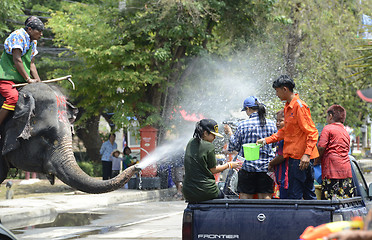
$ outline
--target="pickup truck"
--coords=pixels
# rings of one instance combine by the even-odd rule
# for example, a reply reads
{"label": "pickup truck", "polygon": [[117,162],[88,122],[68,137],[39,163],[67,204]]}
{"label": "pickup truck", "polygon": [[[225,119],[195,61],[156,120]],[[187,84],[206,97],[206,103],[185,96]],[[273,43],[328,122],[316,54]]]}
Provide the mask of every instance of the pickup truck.
{"label": "pickup truck", "polygon": [[371,194],[363,175],[357,163],[354,158],[350,155],[354,182],[356,186],[357,193],[356,197],[347,199],[325,200],[304,200],[282,199],[239,199],[235,196],[227,196],[223,199],[217,199],[196,203],[189,203],[184,211],[183,217],[182,240],[199,239],[218,239],[271,240],[298,240],[299,237],[308,226],[316,226],[335,221],[348,221],[354,216],[366,216],[371,205]]}

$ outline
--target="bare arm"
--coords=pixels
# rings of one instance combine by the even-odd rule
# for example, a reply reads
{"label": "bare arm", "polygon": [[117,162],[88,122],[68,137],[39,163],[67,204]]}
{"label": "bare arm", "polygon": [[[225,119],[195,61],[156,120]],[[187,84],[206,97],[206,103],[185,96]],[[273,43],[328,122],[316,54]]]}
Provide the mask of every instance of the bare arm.
{"label": "bare arm", "polygon": [[38,82],[42,81],[41,80],[38,74],[38,72],[36,66],[34,62],[35,57],[31,60],[30,71],[31,75],[33,79],[34,79]]}
{"label": "bare arm", "polygon": [[318,147],[319,157],[320,160],[323,156],[325,151],[325,148],[323,147]]}
{"label": "bare arm", "polygon": [[278,165],[284,161],[286,159],[282,156],[284,155],[278,155],[273,158],[275,159],[272,159],[269,163],[269,170],[272,171],[274,166]]}
{"label": "bare arm", "polygon": [[13,57],[13,61],[17,70],[20,74],[25,80],[29,78],[29,77],[25,69],[24,68],[22,58],[21,60],[22,54],[21,49],[13,49],[12,52]]}
{"label": "bare arm", "polygon": [[310,155],[306,154],[305,154],[301,157],[299,166],[300,170],[304,170],[308,168],[310,161]]}
{"label": "bare arm", "polygon": [[[13,60],[14,63],[17,70],[24,79],[29,83],[39,81],[35,79],[32,79],[32,77],[37,77],[40,81],[40,79],[36,70],[36,68],[33,62],[34,59],[32,59],[30,68],[32,76],[29,76],[26,71],[23,65],[21,49],[17,49],[17,48],[12,50]],[[32,75],[35,74],[36,74],[36,76]],[[34,71],[33,69],[34,67]]]}
{"label": "bare arm", "polygon": [[211,170],[212,174],[215,174],[221,172],[229,168],[233,168],[234,169],[239,168],[241,167],[243,162],[239,161],[234,161],[236,162],[229,162],[222,165],[219,165],[215,167],[210,169],[210,172]]}
{"label": "bare arm", "polygon": [[318,146],[319,157],[315,159],[314,164],[314,165],[318,165],[321,164],[321,160],[324,154],[325,150],[325,149],[324,147],[320,147]]}
{"label": "bare arm", "polygon": [[333,239],[344,240],[372,240],[372,231],[360,230],[346,230],[339,232],[330,234],[326,239],[329,240]]}

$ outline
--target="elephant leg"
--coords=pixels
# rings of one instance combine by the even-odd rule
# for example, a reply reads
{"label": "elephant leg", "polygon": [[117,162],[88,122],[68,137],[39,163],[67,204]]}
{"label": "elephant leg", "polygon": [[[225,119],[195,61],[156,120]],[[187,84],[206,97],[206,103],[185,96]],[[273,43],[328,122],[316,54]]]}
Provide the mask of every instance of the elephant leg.
{"label": "elephant leg", "polygon": [[0,111],[0,126],[3,122],[8,116],[10,112],[11,111],[3,108],[1,108]]}
{"label": "elephant leg", "polygon": [[0,158],[0,183],[2,183],[7,177],[9,169],[9,167],[5,160],[1,157]]}

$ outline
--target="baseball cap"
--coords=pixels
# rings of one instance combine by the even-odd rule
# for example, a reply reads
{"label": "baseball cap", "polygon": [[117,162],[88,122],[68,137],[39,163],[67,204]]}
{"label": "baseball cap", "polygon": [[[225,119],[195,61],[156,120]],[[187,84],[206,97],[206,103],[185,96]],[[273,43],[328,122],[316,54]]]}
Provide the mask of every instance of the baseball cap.
{"label": "baseball cap", "polygon": [[244,100],[243,107],[241,111],[245,111],[247,107],[254,107],[259,105],[255,104],[257,103],[255,102],[259,100],[254,96],[250,96],[248,97]]}
{"label": "baseball cap", "polygon": [[212,119],[204,119],[200,120],[200,126],[204,127],[202,128],[204,129],[218,137],[222,137],[224,136],[219,133],[218,132],[218,126],[217,122]]}

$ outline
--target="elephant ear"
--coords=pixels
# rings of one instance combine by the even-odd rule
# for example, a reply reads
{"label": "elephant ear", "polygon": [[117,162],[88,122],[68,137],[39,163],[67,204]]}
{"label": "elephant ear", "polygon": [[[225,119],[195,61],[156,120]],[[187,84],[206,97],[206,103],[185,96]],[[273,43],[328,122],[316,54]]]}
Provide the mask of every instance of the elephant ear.
{"label": "elephant ear", "polygon": [[27,92],[19,92],[19,98],[17,104],[15,108],[14,114],[11,120],[6,123],[5,129],[6,135],[5,133],[4,145],[2,151],[3,155],[16,149],[20,146],[19,139],[29,139],[31,136],[31,126],[30,119],[34,116],[35,106],[35,101],[31,93]]}

